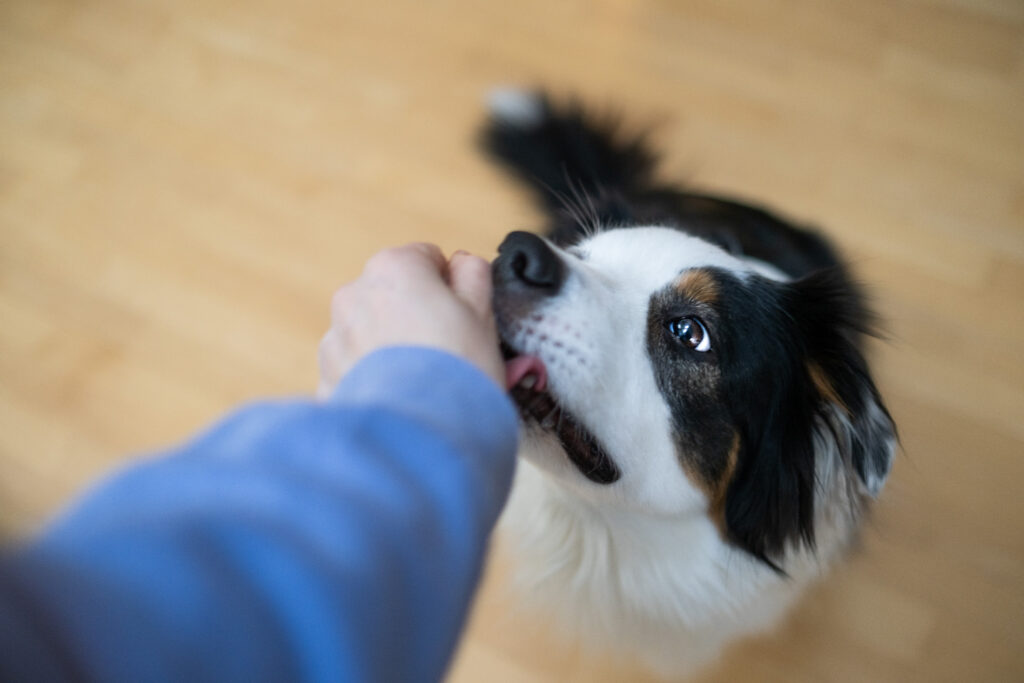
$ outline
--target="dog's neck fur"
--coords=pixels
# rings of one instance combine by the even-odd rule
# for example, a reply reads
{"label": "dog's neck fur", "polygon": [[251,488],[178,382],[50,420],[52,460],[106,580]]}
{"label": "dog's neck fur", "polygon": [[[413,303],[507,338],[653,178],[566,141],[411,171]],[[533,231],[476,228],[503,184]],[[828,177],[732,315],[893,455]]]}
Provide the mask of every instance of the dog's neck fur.
{"label": "dog's neck fur", "polygon": [[838,499],[846,500],[843,468],[831,448],[820,450],[819,486],[832,490],[818,499],[834,502],[817,514],[819,536],[816,552],[790,551],[785,560],[786,577],[725,542],[709,516],[663,517],[598,506],[554,481],[527,460],[521,460],[511,498],[502,519],[501,532],[511,548],[515,580],[526,604],[553,616],[561,630],[593,651],[633,651],[650,669],[672,676],[699,668],[714,659],[726,643],[738,637],[764,631],[778,622],[801,591],[824,572],[833,557],[846,546],[857,513],[855,506],[833,504]]}

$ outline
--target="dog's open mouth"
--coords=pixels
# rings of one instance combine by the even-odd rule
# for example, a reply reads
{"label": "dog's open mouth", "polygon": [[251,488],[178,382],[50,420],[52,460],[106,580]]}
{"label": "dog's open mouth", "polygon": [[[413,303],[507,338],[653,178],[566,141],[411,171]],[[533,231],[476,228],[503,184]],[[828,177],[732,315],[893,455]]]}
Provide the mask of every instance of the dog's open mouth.
{"label": "dog's open mouth", "polygon": [[621,474],[618,468],[593,435],[562,407],[547,389],[547,372],[543,361],[539,357],[518,353],[506,344],[502,342],[502,352],[506,361],[506,385],[512,398],[516,403],[523,420],[555,435],[573,464],[590,480],[600,484],[609,484],[618,480]]}

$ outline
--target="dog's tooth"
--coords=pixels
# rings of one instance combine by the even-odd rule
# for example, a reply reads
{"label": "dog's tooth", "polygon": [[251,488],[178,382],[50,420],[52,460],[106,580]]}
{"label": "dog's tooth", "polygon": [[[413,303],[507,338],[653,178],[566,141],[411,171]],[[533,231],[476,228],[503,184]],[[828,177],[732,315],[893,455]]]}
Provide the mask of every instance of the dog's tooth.
{"label": "dog's tooth", "polygon": [[532,389],[535,385],[537,380],[536,376],[532,374],[528,374],[519,382],[519,386],[525,389]]}
{"label": "dog's tooth", "polygon": [[560,412],[558,407],[553,405],[549,411],[541,421],[541,427],[545,429],[551,429],[556,426]]}

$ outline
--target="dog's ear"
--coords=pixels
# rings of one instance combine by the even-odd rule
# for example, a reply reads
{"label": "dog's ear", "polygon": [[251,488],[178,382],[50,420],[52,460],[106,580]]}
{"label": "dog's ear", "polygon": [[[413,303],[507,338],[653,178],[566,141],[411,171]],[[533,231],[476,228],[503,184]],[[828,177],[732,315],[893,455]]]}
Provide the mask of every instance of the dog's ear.
{"label": "dog's ear", "polygon": [[873,497],[879,494],[889,473],[897,441],[896,428],[871,377],[860,340],[877,334],[875,317],[868,309],[859,290],[839,268],[820,272],[797,282],[791,288],[790,312],[806,340],[807,372],[821,406],[831,407],[831,415],[826,411],[831,433],[836,440],[840,455],[854,470],[865,493]]}
{"label": "dog's ear", "polygon": [[865,335],[873,333],[873,321],[860,293],[841,270],[820,272],[793,283],[762,283],[762,294],[773,303],[758,311],[759,323],[767,331],[757,358],[747,361],[748,372],[740,375],[745,382],[755,381],[754,387],[734,387],[727,395],[744,397],[732,409],[741,439],[736,472],[726,494],[725,517],[727,531],[735,543],[781,572],[778,560],[787,546],[814,546],[815,493],[822,450],[832,450],[854,474],[864,494],[877,496],[888,474],[896,441],[895,427],[870,376],[859,342]]}

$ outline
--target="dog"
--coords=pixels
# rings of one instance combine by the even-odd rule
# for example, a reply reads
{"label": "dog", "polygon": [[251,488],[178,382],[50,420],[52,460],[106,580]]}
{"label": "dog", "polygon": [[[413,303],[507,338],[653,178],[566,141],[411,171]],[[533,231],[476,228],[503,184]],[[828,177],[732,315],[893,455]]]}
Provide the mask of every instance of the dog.
{"label": "dog", "polygon": [[655,176],[657,158],[644,135],[627,135],[617,119],[597,116],[575,101],[558,102],[543,92],[504,90],[494,93],[481,140],[483,150],[530,189],[546,215],[545,237],[516,231],[506,237],[492,266],[494,311],[507,362],[507,380],[521,417],[521,463],[499,530],[510,542],[522,595],[552,615],[561,628],[595,650],[629,655],[664,677],[683,677],[712,662],[729,642],[775,626],[803,591],[849,548],[870,503],[883,489],[897,444],[896,429],[869,371],[862,346],[877,326],[863,294],[834,248],[819,234],[754,205],[667,185]]}

